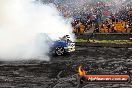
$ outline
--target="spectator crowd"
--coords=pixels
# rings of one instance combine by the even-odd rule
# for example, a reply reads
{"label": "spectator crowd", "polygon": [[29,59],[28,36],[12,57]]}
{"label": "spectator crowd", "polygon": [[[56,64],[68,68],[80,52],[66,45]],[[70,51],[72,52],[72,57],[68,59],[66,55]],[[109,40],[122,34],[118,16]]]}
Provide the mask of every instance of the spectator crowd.
{"label": "spectator crowd", "polygon": [[74,8],[71,6],[70,6],[63,4],[56,4],[57,8],[62,14],[63,16],[69,18],[67,17],[72,17],[74,19],[72,23],[73,29],[74,27],[74,32],[78,32],[76,33],[82,32],[80,33],[86,32],[91,29],[94,29],[94,32],[100,33],[98,32],[108,33],[123,32],[128,33],[132,32],[132,2],[131,2],[125,6],[123,6],[115,12],[112,12],[111,7],[104,4],[106,3],[102,2],[98,2],[96,3],[87,4],[87,3],[83,5],[83,7]]}

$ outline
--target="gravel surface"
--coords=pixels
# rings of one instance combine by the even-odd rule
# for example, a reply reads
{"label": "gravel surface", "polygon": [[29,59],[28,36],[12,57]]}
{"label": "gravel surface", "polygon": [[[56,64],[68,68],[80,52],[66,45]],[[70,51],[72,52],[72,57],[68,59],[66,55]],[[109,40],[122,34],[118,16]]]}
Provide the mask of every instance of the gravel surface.
{"label": "gravel surface", "polygon": [[78,65],[82,65],[85,70],[86,70],[88,74],[132,74],[132,49],[124,48],[113,48],[85,47],[77,47],[75,52],[69,55],[56,57],[51,57],[51,61],[49,62],[34,60],[27,61],[3,62],[1,60],[0,67],[0,87],[7,88],[132,88],[132,82],[131,82],[127,84],[101,84],[103,83],[97,84],[89,84],[79,85],[78,78],[77,80],[77,75]]}

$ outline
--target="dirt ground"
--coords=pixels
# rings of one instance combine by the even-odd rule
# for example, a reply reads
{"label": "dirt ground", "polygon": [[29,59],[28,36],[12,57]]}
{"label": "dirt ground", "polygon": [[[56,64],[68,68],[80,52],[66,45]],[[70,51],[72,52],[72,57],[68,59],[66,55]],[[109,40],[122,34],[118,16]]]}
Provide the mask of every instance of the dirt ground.
{"label": "dirt ground", "polygon": [[62,56],[56,57],[51,57],[51,61],[49,62],[34,60],[26,61],[6,62],[2,62],[1,60],[0,67],[0,88],[48,88],[132,88],[132,82],[131,82],[127,84],[110,84],[106,83],[90,84],[87,83],[83,85],[79,85],[78,78],[77,80],[78,69],[78,65],[82,65],[85,70],[86,70],[88,74],[132,74],[132,49],[124,48],[115,48],[95,47],[76,47],[76,51],[73,53],[69,55]]}

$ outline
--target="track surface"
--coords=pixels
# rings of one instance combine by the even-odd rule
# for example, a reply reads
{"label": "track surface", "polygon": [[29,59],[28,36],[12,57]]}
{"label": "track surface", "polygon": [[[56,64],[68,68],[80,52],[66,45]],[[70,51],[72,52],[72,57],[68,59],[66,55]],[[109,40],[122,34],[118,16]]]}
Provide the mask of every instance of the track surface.
{"label": "track surface", "polygon": [[79,65],[82,65],[87,72],[87,73],[92,74],[132,74],[132,49],[124,48],[109,48],[89,47],[77,47],[76,50],[76,52],[70,55],[64,56],[55,57],[51,57],[51,61],[49,62],[33,60],[33,61],[10,62],[1,62],[0,67],[0,87],[7,88],[7,87],[10,88],[78,88],[76,87],[83,88],[132,88],[132,82],[128,84],[91,84],[79,85],[77,78],[77,70]]}

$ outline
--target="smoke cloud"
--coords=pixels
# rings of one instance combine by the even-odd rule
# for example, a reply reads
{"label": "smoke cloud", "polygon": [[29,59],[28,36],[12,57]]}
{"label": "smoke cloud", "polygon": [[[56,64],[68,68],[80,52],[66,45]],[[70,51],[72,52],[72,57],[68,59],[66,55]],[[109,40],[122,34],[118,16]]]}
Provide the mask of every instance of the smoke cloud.
{"label": "smoke cloud", "polygon": [[67,34],[70,35],[72,40],[74,39],[74,37],[72,33],[72,29],[69,21],[60,16],[60,14],[57,10],[55,6],[53,4],[49,4],[45,5],[40,2],[31,0],[0,0],[0,60],[23,60],[36,59],[49,61],[50,59],[47,54],[49,51],[49,47],[50,47],[47,43],[46,37],[44,37],[41,39],[37,39],[37,36],[41,33],[51,34],[52,36],[49,37],[54,40],[55,40],[62,36]]}

